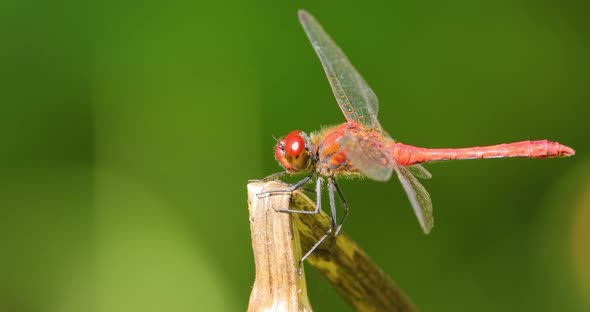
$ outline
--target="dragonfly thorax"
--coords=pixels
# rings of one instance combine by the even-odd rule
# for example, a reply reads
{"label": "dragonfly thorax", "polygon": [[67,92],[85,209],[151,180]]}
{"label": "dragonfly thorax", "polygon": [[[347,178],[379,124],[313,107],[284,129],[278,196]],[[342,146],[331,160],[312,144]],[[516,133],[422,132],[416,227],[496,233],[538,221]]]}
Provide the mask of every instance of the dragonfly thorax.
{"label": "dragonfly thorax", "polygon": [[308,171],[312,165],[313,158],[309,149],[311,142],[309,136],[302,131],[298,130],[294,130],[284,137],[279,140],[275,148],[275,157],[281,166],[290,172],[297,172]]}

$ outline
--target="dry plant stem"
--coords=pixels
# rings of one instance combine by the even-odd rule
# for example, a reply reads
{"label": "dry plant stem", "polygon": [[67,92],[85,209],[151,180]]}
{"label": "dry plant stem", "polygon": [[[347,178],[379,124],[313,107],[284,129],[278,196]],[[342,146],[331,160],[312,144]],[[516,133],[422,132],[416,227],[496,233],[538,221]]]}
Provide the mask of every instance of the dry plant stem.
{"label": "dry plant stem", "polygon": [[248,184],[248,198],[252,243],[254,254],[256,277],[250,297],[248,311],[312,311],[308,299],[304,274],[299,275],[299,260],[302,255],[297,231],[293,231],[292,214],[277,212],[272,207],[289,207],[290,197],[289,193],[258,198],[257,194],[265,192],[285,189],[284,184],[273,182],[257,182]]}
{"label": "dry plant stem", "polygon": [[[306,293],[304,274],[300,280],[297,273],[301,250],[306,251],[326,232],[330,225],[330,218],[324,213],[316,215],[307,215],[291,213],[276,213],[273,208],[287,208],[301,210],[315,210],[315,203],[302,193],[297,191],[290,195],[271,195],[258,199],[255,192],[274,190],[286,190],[288,186],[278,182],[257,182],[248,185],[252,235],[256,266],[256,278],[250,301],[250,311],[264,310],[253,307],[253,302],[274,302],[278,299],[261,299],[262,296],[272,298],[286,291],[271,288],[288,278],[287,284],[299,290],[285,289],[294,295],[285,301],[304,300],[305,309],[310,309]],[[307,262],[320,272],[331,284],[342,297],[358,311],[417,311],[409,299],[377,265],[345,234],[341,233],[330,247],[331,236],[313,252]],[[261,247],[262,242],[257,242],[264,237],[269,238],[292,239],[291,243],[268,240],[264,243],[275,247]],[[255,219],[257,215],[265,215],[265,220]],[[269,230],[283,232],[279,233],[262,233]],[[288,267],[281,270],[276,269],[277,265]],[[287,223],[279,225],[275,218]],[[280,264],[262,261],[280,261]],[[256,211],[261,208],[265,213]]]}

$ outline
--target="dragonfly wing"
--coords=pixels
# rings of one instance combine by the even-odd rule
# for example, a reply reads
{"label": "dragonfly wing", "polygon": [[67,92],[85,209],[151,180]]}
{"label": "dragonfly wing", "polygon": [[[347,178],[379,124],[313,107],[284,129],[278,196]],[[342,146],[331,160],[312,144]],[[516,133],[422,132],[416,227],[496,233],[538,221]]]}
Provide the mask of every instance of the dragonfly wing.
{"label": "dragonfly wing", "polygon": [[378,181],[387,181],[391,178],[393,160],[387,151],[386,146],[383,142],[370,136],[363,136],[349,132],[339,140],[340,145],[345,153],[347,158],[351,165],[369,178]]}
{"label": "dragonfly wing", "polygon": [[432,204],[430,196],[426,189],[423,187],[410,170],[414,171],[421,177],[428,178],[432,176],[426,169],[419,165],[405,167],[399,164],[393,159],[389,153],[385,143],[373,132],[356,133],[348,132],[339,140],[342,149],[345,153],[350,165],[355,168],[368,177],[377,181],[385,181],[389,180],[394,169],[410,201],[421,227],[427,235],[433,226]]}
{"label": "dragonfly wing", "polygon": [[407,168],[394,162],[393,169],[395,170],[402,185],[407,194],[421,227],[426,234],[429,233],[433,226],[432,204],[430,196],[426,190]]}
{"label": "dragonfly wing", "polygon": [[419,164],[415,164],[417,165],[413,165],[405,167],[411,173],[415,176],[421,179],[428,179],[432,178],[432,174],[429,171]]}
{"label": "dragonfly wing", "polygon": [[321,62],[334,94],[339,105],[346,118],[349,123],[358,123],[373,129],[382,129],[377,118],[378,112],[378,99],[373,91],[362,77],[353,66],[342,51],[324,30],[322,26],[316,21],[314,17],[304,10],[299,10],[299,16],[300,22]]}

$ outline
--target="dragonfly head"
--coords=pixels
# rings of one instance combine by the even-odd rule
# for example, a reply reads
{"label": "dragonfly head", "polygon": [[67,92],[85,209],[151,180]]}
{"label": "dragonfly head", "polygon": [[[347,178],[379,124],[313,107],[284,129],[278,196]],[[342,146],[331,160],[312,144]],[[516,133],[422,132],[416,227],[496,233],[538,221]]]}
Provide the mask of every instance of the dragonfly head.
{"label": "dragonfly head", "polygon": [[312,164],[312,157],[310,157],[311,153],[309,149],[311,144],[308,135],[299,130],[295,130],[279,140],[275,148],[275,157],[281,166],[290,172],[300,172],[309,170],[309,169]]}

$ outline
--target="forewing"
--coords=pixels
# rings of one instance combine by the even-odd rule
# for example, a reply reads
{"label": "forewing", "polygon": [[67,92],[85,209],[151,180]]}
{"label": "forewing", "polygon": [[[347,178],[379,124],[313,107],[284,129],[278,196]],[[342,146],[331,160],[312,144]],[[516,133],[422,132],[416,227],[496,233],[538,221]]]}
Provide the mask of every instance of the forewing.
{"label": "forewing", "polygon": [[432,174],[429,171],[419,164],[415,164],[417,165],[413,165],[405,167],[407,169],[416,177],[420,178],[421,179],[428,179],[432,178]]}
{"label": "forewing", "polygon": [[433,226],[432,204],[430,196],[426,190],[407,168],[394,162],[393,169],[395,170],[402,185],[407,194],[421,227],[426,234],[429,233]]}
{"label": "forewing", "polygon": [[337,101],[348,122],[355,122],[373,129],[382,129],[377,118],[378,112],[378,101],[375,94],[362,77],[353,66],[342,51],[324,30],[322,26],[316,21],[314,17],[304,10],[299,10],[299,19],[309,39],[321,62],[330,84]]}
{"label": "forewing", "polygon": [[347,158],[351,165],[369,178],[378,181],[387,181],[391,178],[393,160],[388,152],[384,143],[370,136],[363,136],[354,133],[348,132],[339,140],[339,142]]}

